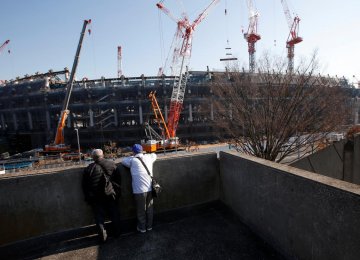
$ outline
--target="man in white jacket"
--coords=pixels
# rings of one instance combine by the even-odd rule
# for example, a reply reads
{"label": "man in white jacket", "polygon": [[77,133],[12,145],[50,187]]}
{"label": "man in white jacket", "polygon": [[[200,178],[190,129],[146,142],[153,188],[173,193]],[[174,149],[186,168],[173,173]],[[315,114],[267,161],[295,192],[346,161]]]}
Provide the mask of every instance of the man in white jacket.
{"label": "man in white jacket", "polygon": [[153,218],[153,203],[151,183],[152,182],[151,178],[148,173],[143,164],[144,162],[152,177],[153,175],[153,163],[156,161],[157,157],[156,153],[146,154],[141,153],[143,150],[141,144],[135,144],[132,148],[134,156],[126,157],[122,159],[121,163],[126,167],[130,168],[132,179],[132,187],[135,200],[136,204],[137,214],[137,230],[142,233],[152,230]]}

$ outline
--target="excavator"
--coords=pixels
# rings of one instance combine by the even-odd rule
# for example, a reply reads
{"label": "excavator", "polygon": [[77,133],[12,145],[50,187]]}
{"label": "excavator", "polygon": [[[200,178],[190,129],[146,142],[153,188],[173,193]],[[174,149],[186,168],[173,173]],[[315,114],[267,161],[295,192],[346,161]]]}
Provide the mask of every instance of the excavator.
{"label": "excavator", "polygon": [[[80,55],[81,47],[82,49],[82,44],[87,26],[91,23],[91,20],[84,20],[84,21],[76,53],[73,64],[72,69],[66,90],[66,94],[63,105],[58,124],[55,138],[54,142],[45,146],[44,152],[49,153],[61,153],[70,152],[71,146],[65,144],[64,137],[64,133],[63,133],[66,120],[70,112],[68,108],[69,103],[75,77],[75,75]],[[88,29],[89,35],[90,33],[90,29]]]}

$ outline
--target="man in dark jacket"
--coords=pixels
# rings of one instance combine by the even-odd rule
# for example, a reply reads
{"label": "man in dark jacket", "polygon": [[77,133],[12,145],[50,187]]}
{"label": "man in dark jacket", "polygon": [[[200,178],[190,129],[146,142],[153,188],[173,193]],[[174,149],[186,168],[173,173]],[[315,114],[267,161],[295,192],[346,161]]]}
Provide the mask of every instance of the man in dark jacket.
{"label": "man in dark jacket", "polygon": [[[115,196],[107,196],[104,191],[105,183],[105,179],[104,174],[107,174],[108,178],[113,179],[113,184],[115,180],[120,188],[120,178],[119,174],[116,170],[115,162],[104,159],[103,152],[101,149],[95,149],[92,153],[92,157],[95,162],[91,164],[84,170],[83,179],[83,189],[86,201],[91,205],[99,235],[102,242],[106,241],[108,235],[105,228],[104,222],[106,213],[108,214],[112,222],[112,230],[115,236],[119,236],[119,226],[120,216],[117,201],[119,194]],[[114,184],[114,190],[120,192],[116,188]]]}

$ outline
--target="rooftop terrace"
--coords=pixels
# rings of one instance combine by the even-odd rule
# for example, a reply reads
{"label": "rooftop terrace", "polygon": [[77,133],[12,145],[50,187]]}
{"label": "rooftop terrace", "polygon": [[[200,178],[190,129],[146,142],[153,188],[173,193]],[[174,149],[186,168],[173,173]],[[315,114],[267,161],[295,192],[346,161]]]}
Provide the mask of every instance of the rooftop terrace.
{"label": "rooftop terrace", "polygon": [[230,210],[220,203],[213,203],[204,205],[175,211],[175,212],[157,215],[156,224],[153,231],[142,234],[136,233],[132,228],[136,225],[131,221],[123,224],[123,231],[121,236],[117,238],[112,237],[104,244],[99,244],[93,228],[86,228],[49,236],[33,239],[24,243],[19,243],[0,251],[2,256],[8,259],[32,259],[36,258],[49,259],[165,259],[285,259],[254,233],[235,216]]}
{"label": "rooftop terrace", "polygon": [[131,190],[131,179],[127,169],[122,168],[122,196],[119,202],[122,214],[123,232],[119,238],[110,240],[105,244],[98,245],[90,208],[84,203],[80,186],[82,169],[70,169],[52,173],[0,178],[0,255],[2,259],[26,258],[61,259],[169,259],[352,259],[360,259],[360,186],[291,167],[229,152],[221,152],[218,159],[216,153],[200,153],[191,155],[159,159],[154,165],[155,175],[164,188],[162,195],[155,202],[155,223],[154,230],[143,235],[135,233],[135,210]]}

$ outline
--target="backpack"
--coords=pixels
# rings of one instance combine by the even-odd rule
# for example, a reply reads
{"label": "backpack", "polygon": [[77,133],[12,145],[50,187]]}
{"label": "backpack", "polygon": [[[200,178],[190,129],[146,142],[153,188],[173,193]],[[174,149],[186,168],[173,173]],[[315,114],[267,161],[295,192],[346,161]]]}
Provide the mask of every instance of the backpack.
{"label": "backpack", "polygon": [[121,180],[120,175],[117,169],[117,167],[110,176],[109,174],[108,174],[105,168],[98,164],[102,169],[103,173],[104,194],[109,197],[110,197],[115,200],[119,198],[121,194]]}

